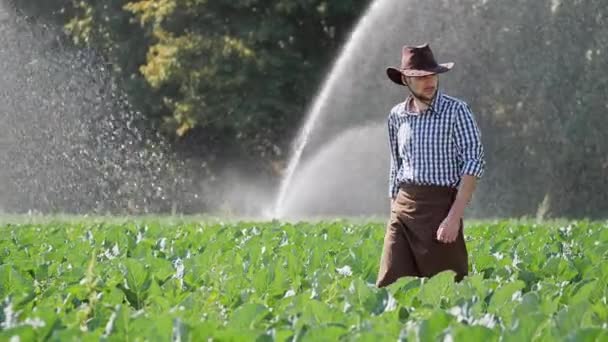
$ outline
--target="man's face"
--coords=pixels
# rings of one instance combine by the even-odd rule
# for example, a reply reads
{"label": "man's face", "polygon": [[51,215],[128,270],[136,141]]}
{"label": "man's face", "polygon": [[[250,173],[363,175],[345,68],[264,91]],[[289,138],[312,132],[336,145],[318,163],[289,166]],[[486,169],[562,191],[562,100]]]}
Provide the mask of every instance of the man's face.
{"label": "man's face", "polygon": [[416,94],[424,100],[431,101],[434,94],[437,89],[438,85],[438,77],[435,73],[434,75],[423,76],[419,77],[409,77],[403,76],[404,80],[414,92]]}

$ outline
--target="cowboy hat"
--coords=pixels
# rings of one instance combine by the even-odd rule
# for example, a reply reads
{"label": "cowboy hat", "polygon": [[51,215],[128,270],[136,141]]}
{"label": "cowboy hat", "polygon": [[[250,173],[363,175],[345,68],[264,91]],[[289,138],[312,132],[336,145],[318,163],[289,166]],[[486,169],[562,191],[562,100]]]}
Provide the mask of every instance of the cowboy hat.
{"label": "cowboy hat", "polygon": [[435,59],[428,43],[418,46],[404,46],[402,50],[401,68],[392,67],[388,67],[386,71],[387,75],[392,81],[400,85],[405,85],[402,80],[402,75],[407,76],[417,77],[435,74],[444,73],[452,69],[454,65],[452,62],[448,63],[438,64]]}

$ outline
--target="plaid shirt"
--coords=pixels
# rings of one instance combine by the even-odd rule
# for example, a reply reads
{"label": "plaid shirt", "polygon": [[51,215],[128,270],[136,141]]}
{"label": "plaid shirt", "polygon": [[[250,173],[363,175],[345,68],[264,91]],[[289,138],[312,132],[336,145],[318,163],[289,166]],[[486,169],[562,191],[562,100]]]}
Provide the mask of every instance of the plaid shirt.
{"label": "plaid shirt", "polygon": [[436,185],[458,187],[462,176],[466,174],[475,176],[480,179],[483,174],[485,163],[480,131],[469,107],[465,102],[439,92],[431,104],[434,110],[428,109],[422,113],[416,113],[408,112],[408,106],[412,99],[411,96],[405,101],[395,106],[391,111],[388,118],[388,129],[390,152],[389,196],[394,199],[402,182],[423,185]]}

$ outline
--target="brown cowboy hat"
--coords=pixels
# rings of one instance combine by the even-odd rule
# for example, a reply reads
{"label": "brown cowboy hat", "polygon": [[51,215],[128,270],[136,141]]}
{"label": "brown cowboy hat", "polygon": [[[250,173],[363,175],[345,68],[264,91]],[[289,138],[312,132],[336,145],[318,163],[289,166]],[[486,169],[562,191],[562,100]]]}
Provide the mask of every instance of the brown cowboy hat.
{"label": "brown cowboy hat", "polygon": [[404,46],[402,50],[401,68],[390,67],[386,70],[388,77],[394,82],[400,85],[405,85],[402,80],[402,75],[407,76],[417,77],[435,74],[444,73],[452,69],[455,63],[449,62],[451,63],[438,64],[435,59],[428,43],[418,46]]}

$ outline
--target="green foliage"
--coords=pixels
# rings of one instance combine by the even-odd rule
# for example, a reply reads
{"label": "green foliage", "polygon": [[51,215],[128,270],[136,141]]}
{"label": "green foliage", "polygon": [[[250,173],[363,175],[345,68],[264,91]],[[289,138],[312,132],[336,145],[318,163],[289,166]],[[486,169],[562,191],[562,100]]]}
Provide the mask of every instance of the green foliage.
{"label": "green foliage", "polygon": [[[383,224],[354,224],[341,221],[291,224],[276,222],[206,223],[166,222],[150,220],[100,224],[84,222],[3,225],[0,233],[8,239],[0,240],[0,291],[3,301],[1,339],[16,337],[29,340],[47,340],[99,339],[120,341],[140,338],[195,340],[211,338],[218,340],[393,340],[400,338],[415,340],[551,341],[600,340],[607,338],[608,265],[594,260],[605,260],[608,252],[608,236],[605,222],[572,222],[565,226],[525,224],[513,220],[467,226],[468,246],[471,256],[471,274],[458,284],[454,282],[454,272],[446,271],[430,279],[404,277],[383,290],[373,286],[384,231]],[[566,266],[547,267],[548,260],[564,260]]]}
{"label": "green foliage", "polygon": [[[149,126],[160,127],[176,140],[174,145],[201,159],[216,172],[226,160],[237,170],[241,165],[276,177],[287,158],[286,151],[332,59],[369,1],[365,0],[279,0],[182,1],[174,0],[108,0],[104,1],[32,0],[13,0],[12,4],[30,16],[58,23],[76,44],[94,48],[105,56],[135,107],[147,116]],[[446,58],[466,65],[468,72],[450,74],[450,81],[477,110],[486,148],[488,171],[483,180],[489,187],[477,196],[480,211],[498,217],[536,215],[540,218],[561,216],[580,217],[604,217],[608,178],[606,100],[608,81],[605,71],[608,59],[607,7],[604,0],[575,1],[533,0],[499,1],[460,0],[417,3],[415,7],[420,15],[410,17],[411,27],[425,27],[421,32],[408,32],[407,39],[442,40]],[[549,266],[568,272],[570,266],[554,259]]]}
{"label": "green foliage", "polygon": [[250,154],[265,161],[284,158],[275,147],[287,145],[305,111],[307,103],[323,77],[323,72],[367,2],[363,0],[342,1],[338,3],[322,0],[304,2],[293,0],[271,1],[267,0],[211,1],[146,0],[138,1],[118,0],[102,1],[48,1],[55,11],[40,11],[28,1],[20,0],[14,4],[25,12],[39,14],[63,23],[66,31],[76,44],[95,48],[104,54],[120,79],[133,104],[169,134],[184,138],[193,133],[197,141],[205,141],[209,153],[234,151],[236,157]]}

